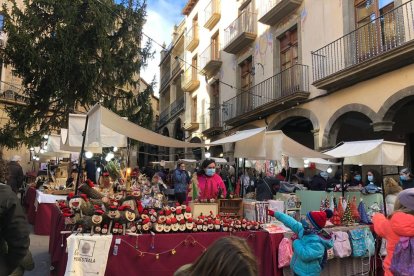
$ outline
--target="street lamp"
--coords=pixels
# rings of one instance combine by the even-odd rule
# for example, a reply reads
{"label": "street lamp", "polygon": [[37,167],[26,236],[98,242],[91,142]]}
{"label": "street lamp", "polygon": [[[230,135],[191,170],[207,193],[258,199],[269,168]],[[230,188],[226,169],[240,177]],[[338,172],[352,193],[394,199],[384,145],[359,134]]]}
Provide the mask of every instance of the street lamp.
{"label": "street lamp", "polygon": [[206,152],[205,155],[206,158],[210,158],[211,157],[211,153],[210,152]]}
{"label": "street lamp", "polygon": [[93,153],[89,151],[86,151],[85,153],[85,157],[88,159],[92,158],[93,157]]}

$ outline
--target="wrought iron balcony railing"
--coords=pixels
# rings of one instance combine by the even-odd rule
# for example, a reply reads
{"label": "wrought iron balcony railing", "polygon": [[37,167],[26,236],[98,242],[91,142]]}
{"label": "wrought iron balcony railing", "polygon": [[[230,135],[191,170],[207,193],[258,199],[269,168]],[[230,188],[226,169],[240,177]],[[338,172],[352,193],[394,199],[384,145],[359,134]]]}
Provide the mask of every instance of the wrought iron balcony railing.
{"label": "wrought iron balcony railing", "polygon": [[204,114],[203,119],[204,129],[207,130],[215,128],[220,128],[222,127],[221,116],[221,106],[219,105],[215,106],[211,106],[208,111]]}
{"label": "wrought iron balcony railing", "polygon": [[198,29],[198,25],[195,24],[190,28],[186,34],[185,39],[185,47],[188,51],[192,51],[197,47],[199,42]]}
{"label": "wrought iron balcony railing", "polygon": [[220,0],[211,0],[207,5],[205,9],[204,10],[205,20],[204,27],[209,29],[211,30],[220,19],[221,15],[221,5]]}
{"label": "wrought iron balcony railing", "polygon": [[219,69],[222,63],[220,59],[220,47],[219,45],[215,43],[211,43],[200,55],[200,64],[201,72],[207,74],[216,70]]}
{"label": "wrought iron balcony railing", "polygon": [[159,125],[160,127],[167,123],[169,119],[170,113],[170,106],[167,107],[167,108],[160,113],[159,120]]}
{"label": "wrought iron balcony railing", "polygon": [[171,118],[175,116],[177,114],[183,110],[184,110],[185,104],[185,96],[183,95],[171,104],[171,112],[170,116]]}
{"label": "wrought iron balcony railing", "polygon": [[170,76],[170,72],[169,70],[165,72],[161,77],[160,86],[160,90],[163,90],[168,83],[170,79],[171,75]]}
{"label": "wrought iron balcony railing", "polygon": [[253,41],[257,34],[257,17],[255,13],[248,12],[244,12],[239,15],[237,19],[232,22],[224,31],[225,32],[224,37],[224,51],[231,53],[236,53],[246,46],[249,43]]}
{"label": "wrought iron balcony railing", "polygon": [[[291,96],[298,92],[308,92],[309,90],[308,66],[299,64],[297,64],[263,81],[247,90],[240,93],[236,96],[223,103],[222,114],[222,118],[223,122],[230,120],[237,117],[254,111],[260,108],[263,112],[271,112],[274,107],[272,104],[278,104],[278,100]],[[267,106],[267,110],[263,109]]]}
{"label": "wrought iron balcony railing", "polygon": [[384,14],[329,44],[313,52],[312,53],[313,80],[317,82],[332,75],[367,62],[377,57],[390,55],[389,53],[413,41],[414,37],[414,6],[413,1],[410,1]]}

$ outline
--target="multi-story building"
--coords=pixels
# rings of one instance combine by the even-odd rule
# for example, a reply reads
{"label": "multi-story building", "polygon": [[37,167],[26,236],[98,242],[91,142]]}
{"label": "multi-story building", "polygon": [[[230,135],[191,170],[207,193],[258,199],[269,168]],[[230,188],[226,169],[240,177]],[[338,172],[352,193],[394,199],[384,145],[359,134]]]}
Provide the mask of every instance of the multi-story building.
{"label": "multi-story building", "polygon": [[[266,126],[270,130],[281,130],[286,134],[304,145],[317,149],[329,148],[341,141],[373,139],[384,139],[406,143],[405,163],[410,166],[414,157],[414,125],[409,123],[414,114],[414,66],[412,57],[414,50],[414,2],[405,0],[359,0],[341,1],[283,0],[199,0],[189,0],[185,6],[184,69],[182,88],[185,92],[185,107],[180,124],[188,141],[196,137],[213,140],[238,130]],[[222,149],[225,156],[231,156],[231,146]]]}

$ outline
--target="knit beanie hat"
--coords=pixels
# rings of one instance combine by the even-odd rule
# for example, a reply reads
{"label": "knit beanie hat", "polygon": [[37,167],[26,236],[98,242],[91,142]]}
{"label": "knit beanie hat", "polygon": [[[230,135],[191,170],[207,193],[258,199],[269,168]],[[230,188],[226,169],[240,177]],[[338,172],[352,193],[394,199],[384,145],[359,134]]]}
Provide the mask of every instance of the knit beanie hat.
{"label": "knit beanie hat", "polygon": [[325,227],[327,220],[328,219],[332,217],[333,215],[332,211],[329,209],[324,210],[326,211],[312,211],[307,213],[307,217],[314,227],[318,230],[320,230]]}
{"label": "knit beanie hat", "polygon": [[414,188],[410,188],[402,191],[398,194],[398,199],[401,204],[407,208],[414,211]]}

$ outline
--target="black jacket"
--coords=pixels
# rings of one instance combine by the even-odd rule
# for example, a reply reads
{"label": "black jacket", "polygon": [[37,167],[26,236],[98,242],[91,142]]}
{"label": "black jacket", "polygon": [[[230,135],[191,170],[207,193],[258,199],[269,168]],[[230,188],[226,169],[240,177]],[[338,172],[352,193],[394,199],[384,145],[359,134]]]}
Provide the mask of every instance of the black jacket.
{"label": "black jacket", "polygon": [[26,255],[29,248],[30,241],[29,236],[29,229],[27,221],[19,201],[16,195],[9,186],[0,183],[0,248],[4,249],[7,244],[7,250],[0,250],[0,275],[8,275],[18,266],[20,262]]}
{"label": "black jacket", "polygon": [[280,181],[278,180],[274,177],[266,177],[262,179],[259,179],[256,183],[256,199],[259,201],[265,201],[271,199],[273,199],[273,196],[276,195],[276,191],[277,191],[280,185]]}
{"label": "black jacket", "polygon": [[24,178],[23,172],[22,168],[18,162],[12,161],[8,163],[8,173],[7,184],[11,187],[14,192],[17,192],[22,186]]}
{"label": "black jacket", "polygon": [[327,180],[318,174],[314,176],[309,184],[309,190],[320,191],[326,191],[329,185],[328,186],[329,178]]}

